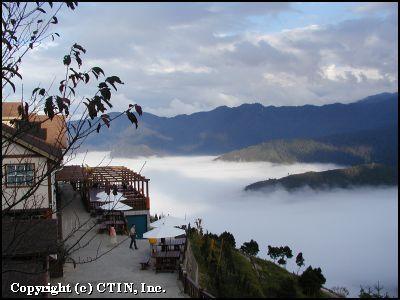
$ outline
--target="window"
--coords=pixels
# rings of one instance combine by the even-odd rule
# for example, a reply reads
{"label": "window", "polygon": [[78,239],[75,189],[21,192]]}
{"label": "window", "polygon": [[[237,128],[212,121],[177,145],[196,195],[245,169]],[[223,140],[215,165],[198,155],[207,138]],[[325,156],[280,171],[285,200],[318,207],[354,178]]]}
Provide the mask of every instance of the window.
{"label": "window", "polygon": [[19,187],[24,186],[32,186],[34,183],[34,164],[15,164],[11,165],[6,165],[6,182],[7,186],[15,186]]}

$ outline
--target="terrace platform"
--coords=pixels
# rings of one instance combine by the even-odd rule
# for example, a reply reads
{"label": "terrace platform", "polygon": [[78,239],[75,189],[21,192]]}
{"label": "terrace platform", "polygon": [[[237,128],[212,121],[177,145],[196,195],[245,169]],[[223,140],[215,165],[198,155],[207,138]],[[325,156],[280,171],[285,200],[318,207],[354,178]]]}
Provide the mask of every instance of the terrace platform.
{"label": "terrace platform", "polygon": [[[150,252],[150,245],[147,240],[137,239],[138,250],[133,250],[129,249],[130,237],[118,234],[117,239],[120,244],[114,249],[107,234],[97,234],[97,225],[90,229],[96,221],[85,209],[80,198],[80,193],[74,190],[70,184],[61,184],[60,188],[62,203],[65,207],[63,211],[63,226],[64,238],[68,237],[71,232],[76,231],[68,240],[67,245],[73,245],[86,231],[90,232],[76,246],[77,251],[71,255],[77,263],[80,259],[95,258],[97,252],[101,254],[110,251],[93,262],[82,264],[77,264],[75,269],[73,263],[66,263],[64,267],[64,275],[62,278],[52,279],[50,284],[54,285],[58,283],[74,285],[76,283],[90,283],[95,287],[98,283],[109,282],[134,283],[135,288],[139,288],[142,282],[148,285],[159,285],[167,292],[158,294],[144,294],[140,293],[136,295],[129,293],[100,293],[95,291],[90,295],[82,294],[79,297],[136,297],[143,298],[147,297],[176,298],[189,297],[183,293],[182,283],[178,279],[178,272],[156,274],[154,270],[154,263],[146,270],[141,270],[141,263],[144,256]],[[61,294],[56,297],[78,297],[77,295],[73,294]],[[78,249],[80,246],[84,246],[90,240],[92,241],[85,247]],[[79,224],[83,225],[79,230],[75,230]]]}

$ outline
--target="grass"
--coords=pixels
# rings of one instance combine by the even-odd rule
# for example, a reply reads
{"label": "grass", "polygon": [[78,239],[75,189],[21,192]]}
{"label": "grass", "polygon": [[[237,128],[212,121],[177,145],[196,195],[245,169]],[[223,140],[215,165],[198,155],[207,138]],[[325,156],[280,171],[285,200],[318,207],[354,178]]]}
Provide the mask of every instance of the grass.
{"label": "grass", "polygon": [[[290,272],[278,265],[270,261],[256,257],[249,258],[237,249],[232,248],[230,259],[222,256],[219,262],[221,270],[220,284],[216,284],[216,278],[215,273],[210,266],[210,256],[214,256],[218,260],[221,253],[221,249],[217,241],[211,249],[204,252],[204,247],[205,237],[194,231],[189,237],[193,253],[198,264],[200,286],[216,297],[242,297],[246,298],[251,297],[291,297],[302,298],[306,297],[298,283],[298,276]],[[228,259],[234,267],[234,271],[229,271],[229,267],[225,267],[229,264]],[[330,297],[322,291],[318,297]]]}

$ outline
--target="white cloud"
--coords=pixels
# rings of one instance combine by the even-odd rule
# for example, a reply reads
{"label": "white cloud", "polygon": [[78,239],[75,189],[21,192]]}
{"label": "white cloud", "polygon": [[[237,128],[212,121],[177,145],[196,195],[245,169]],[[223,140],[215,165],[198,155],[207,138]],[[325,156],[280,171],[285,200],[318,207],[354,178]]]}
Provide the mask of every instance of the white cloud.
{"label": "white cloud", "polygon": [[196,73],[194,74],[203,73],[208,73],[212,72],[212,69],[206,66],[195,66],[188,63],[174,63],[170,61],[164,59],[160,59],[157,63],[154,63],[144,68],[145,72],[151,75],[154,74],[159,74],[157,73],[163,74],[163,73],[167,74],[179,72],[186,73]]}
{"label": "white cloud", "polygon": [[149,108],[145,111],[152,113],[159,116],[163,116],[170,117],[176,115],[178,111],[179,113],[180,114],[190,114],[203,109],[205,108],[200,106],[202,105],[196,102],[194,103],[186,103],[176,98],[171,101],[167,107]]}
{"label": "white cloud", "polygon": [[263,75],[266,81],[270,84],[274,84],[278,85],[282,87],[291,87],[295,86],[298,82],[297,77],[294,76],[290,74],[283,72],[279,73],[264,73]]}
{"label": "white cloud", "polygon": [[[302,24],[297,27],[292,26],[298,13],[291,15],[291,23],[286,26],[287,12],[294,12],[288,4],[271,5],[266,3],[241,4],[203,3],[136,5],[129,4],[107,5],[89,5],[82,3],[76,11],[59,15],[60,39],[33,53],[25,59],[22,69],[24,73],[24,90],[31,90],[39,83],[51,82],[57,74],[56,83],[62,79],[63,71],[62,58],[73,43],[77,42],[88,50],[83,59],[86,67],[101,66],[108,75],[118,75],[124,83],[115,94],[123,94],[128,99],[134,99],[150,111],[168,115],[212,109],[220,105],[239,105],[256,99],[264,104],[283,105],[320,104],[356,100],[369,95],[385,91],[392,92],[397,90],[398,77],[397,10],[383,16],[363,13],[354,14],[354,18],[339,22]],[[266,30],[254,29],[254,18],[261,20]],[[90,82],[92,89],[84,88],[80,93],[91,94],[94,82]],[[307,19],[308,13],[303,13],[301,20]],[[116,103],[124,100],[114,98]],[[276,16],[286,16],[280,20]]]}
{"label": "white cloud", "polygon": [[384,79],[384,76],[381,75],[377,69],[367,69],[353,68],[349,66],[337,66],[334,64],[330,65],[322,68],[324,76],[328,79],[337,81],[340,80],[347,80],[352,76],[356,78],[357,82],[360,82],[365,79],[372,80],[377,80]]}

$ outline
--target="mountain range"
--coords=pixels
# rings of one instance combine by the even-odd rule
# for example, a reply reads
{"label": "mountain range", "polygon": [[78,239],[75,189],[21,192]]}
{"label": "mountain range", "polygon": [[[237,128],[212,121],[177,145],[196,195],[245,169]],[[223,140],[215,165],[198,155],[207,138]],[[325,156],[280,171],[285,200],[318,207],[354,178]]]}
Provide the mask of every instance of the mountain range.
{"label": "mountain range", "polygon": [[102,129],[99,134],[92,134],[85,142],[86,149],[109,150],[113,156],[164,155],[197,155],[202,154],[217,155],[262,143],[274,140],[288,140],[292,139],[315,140],[320,143],[336,143],[335,147],[354,144],[358,144],[357,139],[366,141],[372,137],[379,140],[383,131],[392,137],[395,132],[397,138],[398,114],[398,93],[382,93],[348,104],[337,103],[319,106],[314,105],[292,106],[264,106],[260,104],[245,104],[231,108],[223,106],[207,112],[200,112],[189,115],[180,115],[168,118],[146,113],[139,119],[139,127],[136,131],[127,118],[123,117],[113,121],[110,127]]}

